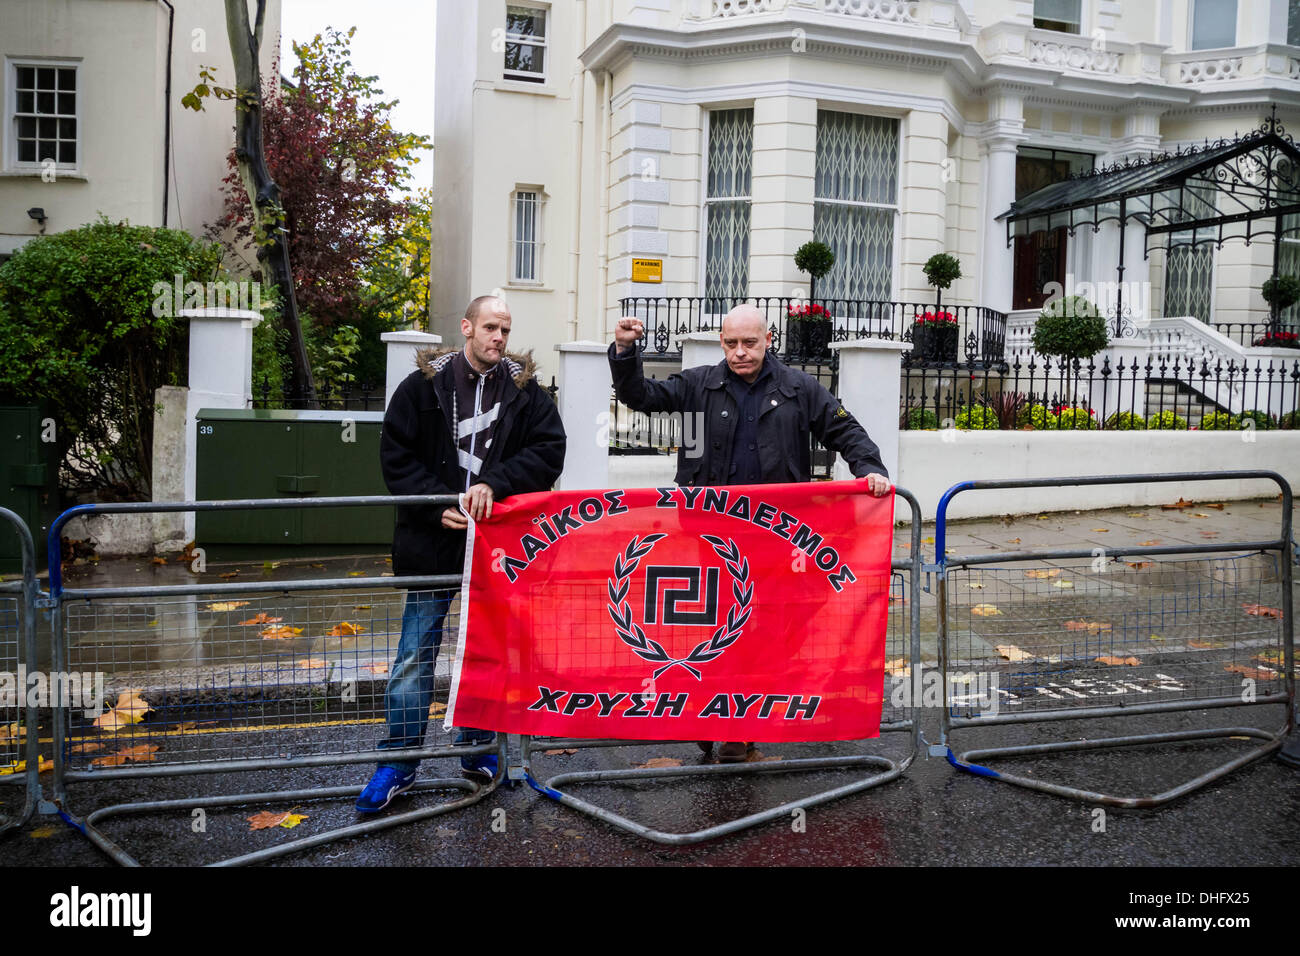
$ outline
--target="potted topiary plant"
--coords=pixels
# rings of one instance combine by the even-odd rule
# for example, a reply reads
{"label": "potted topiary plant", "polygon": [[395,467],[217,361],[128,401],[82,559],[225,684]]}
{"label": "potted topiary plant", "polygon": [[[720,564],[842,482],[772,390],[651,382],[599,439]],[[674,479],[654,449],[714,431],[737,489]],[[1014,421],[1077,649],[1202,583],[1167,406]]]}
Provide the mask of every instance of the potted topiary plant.
{"label": "potted topiary plant", "polygon": [[1280,313],[1300,300],[1300,280],[1290,275],[1274,275],[1264,282],[1261,288],[1261,295],[1270,307],[1270,319],[1271,333],[1278,330]]}
{"label": "potted topiary plant", "polygon": [[795,267],[810,276],[809,306],[790,306],[787,311],[787,325],[786,348],[787,355],[817,359],[828,358],[833,325],[831,313],[815,302],[816,281],[828,274],[835,262],[835,253],[823,242],[811,241],[801,245],[794,255]]}
{"label": "potted topiary plant", "polygon": [[946,253],[939,253],[930,257],[923,267],[923,271],[926,276],[928,284],[936,288],[936,313],[941,309],[941,297],[942,291],[947,290],[953,282],[962,277],[960,265],[956,257]]}
{"label": "potted topiary plant", "polygon": [[[1034,348],[1040,355],[1057,357],[1063,364],[1090,358],[1107,346],[1108,334],[1105,320],[1093,304],[1081,296],[1066,296],[1051,302],[1040,314],[1036,322],[1032,342]],[[1078,391],[1076,381],[1074,391]]]}
{"label": "potted topiary plant", "polygon": [[956,317],[948,312],[927,312],[914,317],[912,331],[913,355],[923,361],[932,362],[956,362],[959,330]]}

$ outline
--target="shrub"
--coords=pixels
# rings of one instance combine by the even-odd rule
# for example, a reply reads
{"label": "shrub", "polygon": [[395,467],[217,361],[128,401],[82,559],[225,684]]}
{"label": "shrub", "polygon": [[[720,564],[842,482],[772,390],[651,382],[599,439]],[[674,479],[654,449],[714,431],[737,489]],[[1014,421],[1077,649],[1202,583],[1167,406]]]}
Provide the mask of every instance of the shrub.
{"label": "shrub", "polygon": [[1199,425],[1199,430],[1237,430],[1241,428],[1241,423],[1239,417],[1226,412],[1213,412],[1203,417]]}
{"label": "shrub", "polygon": [[1116,430],[1145,430],[1147,426],[1146,421],[1140,416],[1132,412],[1126,412],[1113,413],[1106,421],[1106,428]]}
{"label": "shrub", "polygon": [[1068,296],[1057,300],[1042,311],[1036,323],[1033,338],[1033,347],[1039,354],[1067,359],[1081,359],[1088,358],[1105,348],[1109,340],[1105,320],[1089,301],[1079,296]]}
{"label": "shrub", "polygon": [[1057,415],[1058,427],[1062,429],[1083,430],[1095,429],[1099,426],[1089,409],[1067,407],[1061,409]]}
{"label": "shrub", "polygon": [[1186,420],[1171,410],[1165,410],[1149,416],[1146,424],[1148,429],[1157,430],[1187,430],[1188,424]]}
{"label": "shrub", "polygon": [[988,430],[997,430],[999,426],[998,418],[994,410],[984,405],[974,405],[970,406],[963,406],[958,412],[955,419],[955,426],[959,429]]}
{"label": "shrub", "polygon": [[1279,418],[1279,428],[1284,429],[1295,429],[1300,428],[1300,408],[1286,413]]}
{"label": "shrub", "polygon": [[926,276],[928,284],[939,289],[947,290],[954,281],[962,277],[960,265],[956,257],[946,253],[939,253],[930,257],[923,267],[923,271]]}
{"label": "shrub", "polygon": [[1058,427],[1058,417],[1048,408],[1043,403],[1022,407],[1016,417],[1016,428],[1030,428],[1037,430],[1054,429]]}
{"label": "shrub", "polygon": [[[223,278],[219,273],[220,249],[203,244],[183,231],[115,223],[104,218],[83,227],[31,240],[0,268],[0,403],[42,404],[55,422],[63,489],[95,492],[103,499],[147,498],[151,473],[155,389],[164,384],[185,384],[188,324],[174,315],[186,304],[170,302],[175,281],[204,283]],[[159,296],[154,285],[164,285],[169,293]]]}
{"label": "shrub", "polygon": [[835,262],[835,255],[833,251],[827,244],[816,241],[811,241],[799,246],[794,255],[794,261],[797,269],[808,274],[814,280],[822,277],[829,273]]}
{"label": "shrub", "polygon": [[1251,427],[1246,425],[1247,420],[1253,421],[1255,430],[1271,430],[1278,427],[1278,422],[1274,417],[1263,411],[1259,410],[1248,410],[1242,412],[1240,416],[1240,420],[1242,428]]}
{"label": "shrub", "polygon": [[1272,276],[1261,285],[1261,294],[1265,301],[1280,312],[1288,308],[1300,300],[1300,280],[1292,276],[1286,275]]}
{"label": "shrub", "polygon": [[934,411],[927,408],[916,407],[908,410],[905,418],[907,430],[916,430],[937,429],[939,425],[938,417]]}

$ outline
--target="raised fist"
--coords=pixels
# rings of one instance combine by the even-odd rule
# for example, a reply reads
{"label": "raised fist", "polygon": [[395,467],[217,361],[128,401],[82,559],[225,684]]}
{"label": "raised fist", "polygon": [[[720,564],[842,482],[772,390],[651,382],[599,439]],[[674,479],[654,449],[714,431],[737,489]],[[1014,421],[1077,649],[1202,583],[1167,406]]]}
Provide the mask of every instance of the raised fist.
{"label": "raised fist", "polygon": [[644,326],[640,319],[633,317],[625,316],[620,319],[615,330],[615,341],[620,351],[629,351],[644,334]]}

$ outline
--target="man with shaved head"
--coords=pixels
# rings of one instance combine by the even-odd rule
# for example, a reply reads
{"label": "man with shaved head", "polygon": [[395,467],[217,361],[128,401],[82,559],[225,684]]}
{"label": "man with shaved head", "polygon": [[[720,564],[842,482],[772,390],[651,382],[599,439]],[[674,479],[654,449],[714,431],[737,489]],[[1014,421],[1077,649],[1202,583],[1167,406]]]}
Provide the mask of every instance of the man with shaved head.
{"label": "man with shaved head", "polygon": [[[617,398],[634,411],[701,414],[697,446],[678,449],[677,485],[729,485],[800,482],[811,480],[811,435],[827,448],[842,455],[855,477],[862,479],[877,498],[892,489],[877,447],[854,417],[812,376],[784,365],[771,350],[772,337],[762,310],[744,303],[733,308],[723,319],[720,340],[726,359],[716,365],[685,369],[662,382],[644,379],[637,341],[645,334],[642,322],[633,316],[620,318],[608,356]],[[728,741],[718,751],[722,762],[744,762],[751,744]]]}

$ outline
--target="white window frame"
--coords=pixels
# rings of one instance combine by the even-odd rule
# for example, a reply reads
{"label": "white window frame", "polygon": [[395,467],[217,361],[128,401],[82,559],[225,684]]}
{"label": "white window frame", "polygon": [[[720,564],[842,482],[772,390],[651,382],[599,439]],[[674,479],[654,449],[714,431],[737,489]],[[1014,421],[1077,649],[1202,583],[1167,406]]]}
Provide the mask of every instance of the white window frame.
{"label": "white window frame", "polygon": [[[1077,30],[1073,31],[1060,31],[1045,27],[1038,27],[1035,23],[1035,29],[1048,29],[1052,32],[1065,33],[1066,35],[1079,36],[1086,35],[1084,29],[1088,12],[1087,5],[1087,0],[1078,0],[1079,8]],[[1037,16],[1036,12],[1031,11],[1031,22],[1035,20],[1048,20],[1049,18]],[[1062,21],[1051,21],[1054,22],[1064,22]]]}
{"label": "white window frame", "polygon": [[816,220],[816,208],[818,204],[888,210],[893,212],[890,275],[890,287],[885,301],[897,301],[900,280],[902,215],[900,197],[904,187],[904,171],[908,138],[908,117],[880,110],[865,110],[854,104],[818,102],[817,111],[852,113],[879,119],[897,120],[898,145],[894,173],[894,193],[897,200],[893,203],[829,199],[818,197],[815,177],[813,202],[814,224]]}
{"label": "white window frame", "polygon": [[81,172],[83,159],[84,97],[80,60],[33,57],[5,57],[5,80],[4,125],[0,137],[4,144],[3,164],[6,171],[39,173],[46,168],[43,160],[20,161],[18,157],[17,104],[18,68],[51,69],[72,69],[74,73],[74,113],[71,117],[55,114],[54,120],[72,118],[76,125],[75,147],[77,159],[72,163],[61,163],[56,156],[54,169],[65,172]]}
{"label": "white window frame", "polygon": [[[511,285],[543,286],[544,212],[547,196],[541,185],[518,185],[511,192],[510,207],[510,237],[508,247],[508,273]],[[532,237],[519,236],[520,203],[523,196],[533,197],[529,201],[533,204]],[[520,276],[518,267],[520,260],[521,244],[532,246],[533,276]]]}
{"label": "white window frame", "polygon": [[[711,117],[714,111],[754,109],[754,102],[745,102],[717,105],[701,106],[703,135],[700,162],[700,192],[698,262],[696,290],[700,298],[706,297],[708,276],[708,241],[709,205],[720,202],[748,202],[750,206],[751,223],[750,232],[750,254],[752,262],[752,241],[753,235],[752,222],[753,200],[752,152],[753,147],[751,142],[751,173],[750,196],[726,196],[708,197],[710,142],[712,131]],[[747,296],[752,278],[747,266],[747,287],[745,291]]]}
{"label": "white window frame", "polygon": [[1220,49],[1230,49],[1236,47],[1240,33],[1239,24],[1241,12],[1241,5],[1239,0],[1234,0],[1233,38],[1231,43],[1225,46],[1197,47],[1194,44],[1196,9],[1198,4],[1198,0],[1189,0],[1187,8],[1188,13],[1187,22],[1187,37],[1186,50],[1195,52]]}
{"label": "white window frame", "polygon": [[548,44],[553,28],[551,6],[528,3],[513,3],[507,0],[506,7],[516,7],[536,12],[543,18],[544,35],[540,38],[530,35],[512,33],[506,28],[504,41],[507,46],[511,44],[538,47],[542,52],[542,72],[512,70],[505,68],[505,51],[502,52],[503,80],[539,85],[547,82],[551,51]]}

